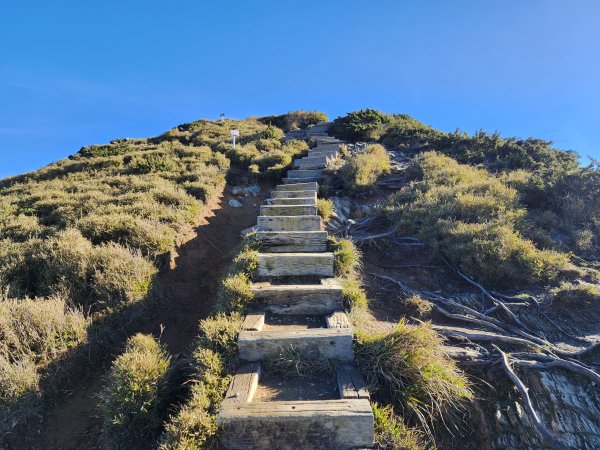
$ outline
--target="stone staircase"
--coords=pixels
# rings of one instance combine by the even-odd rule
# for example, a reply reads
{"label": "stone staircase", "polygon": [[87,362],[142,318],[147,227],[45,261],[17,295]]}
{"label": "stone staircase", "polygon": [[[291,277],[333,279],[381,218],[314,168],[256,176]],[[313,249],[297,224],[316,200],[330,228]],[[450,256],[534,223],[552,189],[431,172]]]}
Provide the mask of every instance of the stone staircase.
{"label": "stone staircase", "polygon": [[[261,242],[257,279],[252,288],[257,309],[247,315],[238,338],[238,348],[242,364],[233,378],[219,412],[218,424],[222,429],[221,441],[229,450],[240,449],[341,449],[345,450],[372,447],[374,439],[374,422],[367,389],[362,376],[354,364],[352,327],[343,309],[342,289],[334,276],[334,254],[327,251],[327,233],[322,230],[321,218],[317,214],[316,202],[319,179],[329,159],[338,157],[340,142],[325,134],[326,126],[316,126],[310,134],[318,143],[307,155],[294,161],[294,166],[260,209],[257,237]],[[291,378],[262,374],[263,362],[279,356],[284,350],[291,350],[300,357],[337,361],[335,375],[321,379],[298,376]]]}

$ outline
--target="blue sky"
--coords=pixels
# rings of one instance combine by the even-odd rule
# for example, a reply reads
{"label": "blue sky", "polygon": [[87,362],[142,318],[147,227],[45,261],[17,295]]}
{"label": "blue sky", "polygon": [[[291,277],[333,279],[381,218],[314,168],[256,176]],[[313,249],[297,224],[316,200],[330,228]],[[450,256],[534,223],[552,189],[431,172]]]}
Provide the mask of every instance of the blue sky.
{"label": "blue sky", "polygon": [[81,146],[122,137],[146,137],[160,133],[180,123],[201,118],[217,118],[221,111],[234,118],[281,113],[296,109],[319,109],[333,117],[364,107],[409,114],[441,130],[499,130],[503,135],[532,136],[553,140],[557,147],[600,158],[600,2],[589,0],[420,1],[261,1],[203,1],[105,0],[101,2],[21,0],[0,1],[0,177],[28,171],[76,152]]}

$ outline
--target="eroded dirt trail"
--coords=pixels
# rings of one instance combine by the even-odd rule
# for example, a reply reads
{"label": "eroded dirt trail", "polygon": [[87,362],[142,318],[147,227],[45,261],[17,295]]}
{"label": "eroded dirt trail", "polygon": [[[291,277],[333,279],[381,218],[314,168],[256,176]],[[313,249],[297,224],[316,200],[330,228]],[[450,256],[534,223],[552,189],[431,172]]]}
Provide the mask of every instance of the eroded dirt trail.
{"label": "eroded dirt trail", "polygon": [[[171,267],[164,270],[157,276],[151,296],[152,304],[143,320],[124,334],[124,338],[137,332],[151,333],[161,339],[171,353],[186,353],[197,335],[198,321],[208,315],[214,302],[217,288],[223,272],[230,262],[233,251],[240,241],[240,231],[255,224],[259,205],[269,191],[269,185],[264,185],[258,197],[248,197],[241,199],[242,207],[231,207],[228,202],[233,197],[230,193],[231,186],[227,185],[219,199],[211,206],[210,210],[187,235],[182,236],[177,253],[171,260]],[[110,361],[106,361],[103,369],[96,370],[72,382],[70,388],[58,396],[59,401],[49,409],[47,419],[35,448],[47,450],[54,449],[66,450],[103,448],[100,438],[101,422],[97,415],[98,395]]]}

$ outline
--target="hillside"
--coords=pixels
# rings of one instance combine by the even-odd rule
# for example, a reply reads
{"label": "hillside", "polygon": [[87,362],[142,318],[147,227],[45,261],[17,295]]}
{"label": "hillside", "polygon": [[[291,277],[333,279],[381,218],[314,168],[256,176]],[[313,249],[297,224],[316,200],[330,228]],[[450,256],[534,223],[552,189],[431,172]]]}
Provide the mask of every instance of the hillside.
{"label": "hillside", "polygon": [[[254,286],[261,282],[283,283],[286,277],[308,285],[315,275],[265,271],[260,258],[267,252],[260,227],[239,243],[239,235],[273,208],[302,215],[318,213],[331,238],[318,249],[332,255],[334,275],[352,331],[350,344],[370,395],[377,448],[595,448],[600,446],[599,398],[592,388],[599,380],[596,345],[600,340],[600,173],[596,161],[582,167],[575,153],[558,150],[545,140],[508,138],[488,133],[440,132],[406,115],[361,110],[336,119],[329,126],[312,126],[328,119],[323,113],[304,112],[235,121],[196,121],[148,139],[118,139],[108,144],[85,147],[70,157],[31,173],[0,180],[0,422],[5,446],[16,448],[217,448],[223,435],[215,420],[230,380],[248,356],[237,344],[244,316],[254,314],[261,295]],[[338,367],[334,357],[316,357],[291,347],[263,360],[264,383],[277,381],[300,389],[305,379],[323,387]],[[297,196],[267,195],[286,173],[290,184],[319,181],[318,201]],[[274,393],[258,384],[258,397],[274,400],[286,392]],[[239,144],[231,149],[229,129],[240,130]],[[270,311],[265,318],[269,330],[277,328]],[[289,267],[301,253],[273,267]],[[321,264],[318,256],[308,267]]]}

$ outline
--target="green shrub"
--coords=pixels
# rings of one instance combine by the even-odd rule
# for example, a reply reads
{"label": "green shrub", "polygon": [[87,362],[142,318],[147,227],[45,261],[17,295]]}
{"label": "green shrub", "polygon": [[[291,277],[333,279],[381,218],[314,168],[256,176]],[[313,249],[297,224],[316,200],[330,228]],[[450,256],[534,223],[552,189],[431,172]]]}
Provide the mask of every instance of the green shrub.
{"label": "green shrub", "polygon": [[5,433],[14,432],[15,427],[21,424],[27,420],[39,415],[41,407],[41,401],[39,387],[40,375],[35,362],[30,358],[24,357],[12,362],[5,355],[0,354],[0,433]]}
{"label": "green shrub", "polygon": [[378,139],[385,129],[386,124],[389,124],[392,120],[391,116],[372,109],[365,109],[349,113],[343,117],[336,118],[329,127],[329,134],[339,139],[353,142],[360,141],[374,141]]}
{"label": "green shrub", "polygon": [[430,245],[471,277],[490,284],[500,284],[508,282],[533,282],[551,278],[568,265],[568,255],[546,250],[540,250],[530,241],[524,238],[519,231],[526,213],[520,206],[517,192],[483,170],[460,164],[450,158],[434,152],[427,152],[416,158],[413,170],[419,179],[407,185],[389,198],[384,213],[403,235],[416,236]]}
{"label": "green shrub", "polygon": [[85,237],[91,240],[94,245],[107,242],[114,242],[140,250],[143,254],[154,257],[170,252],[175,246],[175,232],[166,225],[135,217],[128,214],[112,214],[100,216],[90,216],[80,221],[77,226]]}
{"label": "green shrub", "polygon": [[366,294],[359,281],[355,278],[343,278],[339,280],[342,287],[345,306],[350,310],[367,310],[368,302]]}
{"label": "green shrub", "polygon": [[252,284],[248,276],[243,273],[239,273],[227,276],[222,282],[217,295],[217,301],[215,307],[216,311],[222,312],[233,311],[243,311],[248,304],[253,300],[253,294],[251,289]]}
{"label": "green shrub", "polygon": [[230,314],[220,313],[205,319],[200,322],[200,331],[198,343],[200,347],[211,350],[217,353],[221,356],[228,366],[237,364],[238,358],[237,338],[244,318],[238,313],[235,312]]}
{"label": "green shrub", "polygon": [[259,157],[260,153],[254,144],[250,143],[245,145],[237,145],[235,149],[232,148],[228,150],[226,154],[229,159],[235,164],[241,167],[246,168],[251,164],[252,160]]}
{"label": "green shrub", "polygon": [[317,201],[317,207],[318,213],[324,221],[328,221],[332,214],[334,206],[332,201],[328,199],[319,198]]}
{"label": "green shrub", "polygon": [[129,164],[129,169],[132,173],[139,174],[145,174],[159,172],[167,172],[174,169],[174,164],[169,158],[161,154],[152,153],[148,154],[144,154],[134,157]]}
{"label": "green shrub", "polygon": [[328,116],[324,113],[316,111],[306,111],[300,110],[289,112],[289,113],[277,116],[268,116],[258,119],[265,124],[271,124],[286,131],[289,131],[299,129],[304,129],[311,125],[314,125],[319,123],[328,121]]}
{"label": "green shrub", "polygon": [[422,433],[406,426],[400,416],[396,415],[391,405],[383,406],[376,403],[372,403],[372,408],[374,416],[375,436],[376,449],[387,450],[422,450],[431,447],[427,445]]}
{"label": "green shrub", "polygon": [[334,269],[336,276],[348,278],[356,278],[358,270],[360,266],[360,261],[361,253],[352,241],[347,239],[336,239],[330,236],[329,241],[329,245],[334,255]]}
{"label": "green shrub", "polygon": [[114,361],[109,377],[101,395],[100,412],[104,423],[103,434],[111,448],[147,448],[160,429],[166,410],[166,400],[169,394],[170,358],[167,352],[151,335],[136,334],[128,340],[125,352]]}
{"label": "green shrub", "polygon": [[357,192],[369,190],[375,187],[378,178],[381,175],[389,172],[391,167],[390,157],[384,147],[378,144],[374,144],[366,146],[363,153],[356,153],[351,156],[342,168],[341,173],[344,188],[348,191],[353,192]]}
{"label": "green shrub", "polygon": [[449,419],[448,415],[465,401],[472,398],[472,393],[466,378],[451,359],[445,355],[442,341],[434,331],[426,324],[416,326],[400,321],[394,331],[386,334],[370,335],[358,333],[355,348],[357,361],[373,394],[379,398],[400,408],[405,419],[429,427],[433,420],[440,418]]}
{"label": "green shrub", "polygon": [[263,138],[266,139],[274,139],[279,140],[283,138],[284,136],[284,132],[280,129],[274,126],[270,125],[269,124],[265,130],[264,130],[263,134]]}
{"label": "green shrub", "polygon": [[558,308],[571,308],[575,307],[580,308],[600,307],[600,288],[595,284],[580,282],[576,284],[568,282],[562,282],[558,287],[551,290],[553,301],[552,306]]}

